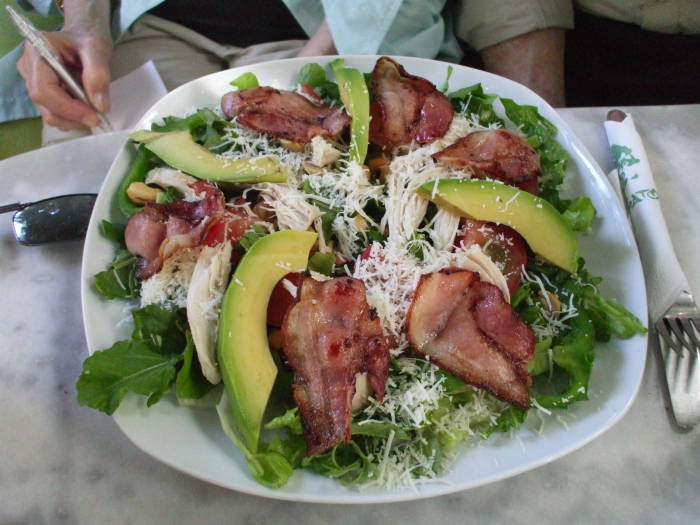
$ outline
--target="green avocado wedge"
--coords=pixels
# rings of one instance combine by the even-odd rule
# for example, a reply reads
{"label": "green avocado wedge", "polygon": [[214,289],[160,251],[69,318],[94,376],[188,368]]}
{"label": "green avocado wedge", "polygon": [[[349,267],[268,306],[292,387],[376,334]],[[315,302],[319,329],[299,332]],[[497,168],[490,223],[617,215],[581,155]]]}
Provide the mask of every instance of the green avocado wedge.
{"label": "green avocado wedge", "polygon": [[344,59],[334,59],[330,64],[336,78],[341,99],[348,113],[352,117],[351,132],[351,138],[350,159],[362,165],[367,154],[369,139],[370,108],[369,93],[363,74],[356,69],[344,67]]}
{"label": "green avocado wedge", "polygon": [[512,186],[492,181],[469,179],[442,179],[424,184],[416,190],[419,194],[440,206],[462,216],[507,225],[516,230],[525,240],[533,251],[544,260],[573,274],[577,272],[579,255],[575,235],[557,210],[546,200]]}
{"label": "green avocado wedge", "polygon": [[257,452],[262,420],[277,373],[277,368],[269,350],[266,323],[268,303],[274,287],[287,273],[306,270],[310,250],[317,239],[317,233],[297,231],[279,231],[261,238],[250,248],[237,267],[223,299],[220,316],[217,349],[219,365],[235,426],[243,442],[251,452]]}
{"label": "green avocado wedge", "polygon": [[267,156],[254,158],[228,159],[215,154],[194,141],[189,132],[185,131],[178,131],[160,132],[141,130],[131,134],[130,139],[143,145],[169,165],[197,178],[217,182],[242,183],[275,182],[279,183],[287,181],[288,175],[286,169],[275,157]]}

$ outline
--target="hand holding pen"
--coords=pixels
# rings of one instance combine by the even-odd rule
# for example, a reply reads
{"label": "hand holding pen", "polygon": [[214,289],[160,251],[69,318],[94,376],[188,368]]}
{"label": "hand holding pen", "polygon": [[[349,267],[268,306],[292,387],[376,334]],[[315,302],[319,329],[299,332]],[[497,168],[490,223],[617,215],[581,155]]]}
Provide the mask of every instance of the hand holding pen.
{"label": "hand holding pen", "polygon": [[102,131],[110,131],[111,127],[104,114],[109,108],[109,85],[110,81],[109,60],[111,56],[112,45],[108,30],[108,1],[89,2],[82,0],[66,1],[65,26],[60,32],[40,33],[24,18],[8,6],[7,8],[19,30],[26,38],[24,53],[18,63],[18,69],[27,84],[30,96],[37,106],[42,117],[47,124],[65,130],[83,127],[96,128]]}

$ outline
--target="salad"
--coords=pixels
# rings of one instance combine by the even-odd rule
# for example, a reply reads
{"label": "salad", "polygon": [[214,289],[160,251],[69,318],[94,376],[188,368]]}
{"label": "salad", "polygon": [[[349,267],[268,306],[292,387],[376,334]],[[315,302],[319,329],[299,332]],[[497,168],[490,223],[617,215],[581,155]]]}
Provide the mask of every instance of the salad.
{"label": "salad", "polygon": [[95,289],[107,299],[127,300],[133,324],[132,336],[86,358],[77,386],[79,402],[112,415],[128,392],[145,396],[150,407],[172,391],[181,405],[218,411],[223,430],[243,452],[253,478],[269,487],[283,487],[295,469],[307,469],[347,485],[397,487],[438,479],[464,444],[519,427],[529,412],[547,413],[587,399],[595,342],[645,332],[640,322],[616,301],[603,298],[576,247],[576,232],[586,232],[596,215],[589,197],[567,200],[558,193],[566,172],[567,155],[555,140],[557,130],[533,108],[485,92],[479,84],[450,91],[449,76],[439,89],[425,79],[411,75],[392,59],[381,57],[370,74],[357,71],[336,60],[328,72],[316,63],[303,66],[294,92],[259,85],[253,73],[232,80],[234,90],[213,107],[199,109],[186,117],[167,117],[160,123],[131,135],[138,152],[117,193],[122,223],[102,221],[101,232],[117,244],[114,261],[94,278]]}

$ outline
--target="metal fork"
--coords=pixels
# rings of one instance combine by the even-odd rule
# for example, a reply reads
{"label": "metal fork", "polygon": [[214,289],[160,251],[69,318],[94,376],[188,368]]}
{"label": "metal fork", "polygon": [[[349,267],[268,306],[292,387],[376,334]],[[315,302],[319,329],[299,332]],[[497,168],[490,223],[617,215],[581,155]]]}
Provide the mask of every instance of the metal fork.
{"label": "metal fork", "polygon": [[665,365],[665,369],[671,402],[677,424],[682,427],[691,427],[700,422],[700,311],[689,292],[683,291],[667,311],[655,324],[660,347]]}

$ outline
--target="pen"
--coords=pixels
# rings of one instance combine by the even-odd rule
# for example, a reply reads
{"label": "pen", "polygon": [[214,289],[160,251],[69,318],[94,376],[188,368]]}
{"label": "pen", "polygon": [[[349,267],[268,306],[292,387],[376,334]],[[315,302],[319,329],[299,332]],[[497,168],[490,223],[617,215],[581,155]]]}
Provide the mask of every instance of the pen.
{"label": "pen", "polygon": [[85,92],[80,85],[64,67],[59,57],[51,45],[37,29],[23,16],[7,4],[6,8],[19,32],[27,39],[37,52],[63,81],[73,96],[93,109],[97,114],[100,120],[100,124],[96,129],[103,132],[114,131],[106,116],[96,108],[89,100]]}

